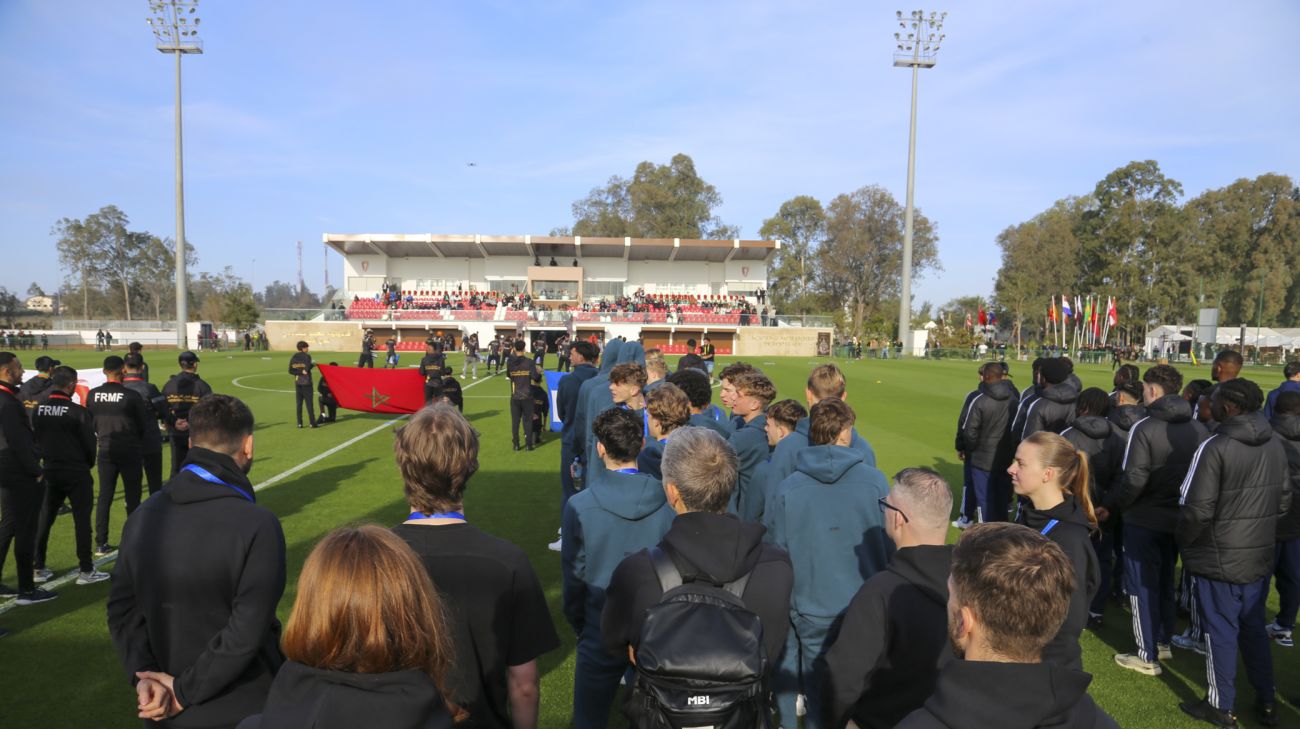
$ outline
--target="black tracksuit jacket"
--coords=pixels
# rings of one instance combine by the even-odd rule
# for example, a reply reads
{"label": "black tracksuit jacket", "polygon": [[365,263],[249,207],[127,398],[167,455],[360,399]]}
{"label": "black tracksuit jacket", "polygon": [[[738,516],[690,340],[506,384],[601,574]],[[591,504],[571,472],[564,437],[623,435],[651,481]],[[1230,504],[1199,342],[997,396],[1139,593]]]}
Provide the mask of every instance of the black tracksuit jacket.
{"label": "black tracksuit jacket", "polygon": [[837,635],[832,638],[824,655],[825,675],[825,721],[828,726],[840,729],[851,719],[862,729],[887,729],[921,706],[933,691],[940,669],[953,658],[947,630],[947,580],[951,569],[952,545],[907,547],[894,552],[887,568],[868,579],[853,598],[843,616]]}
{"label": "black tracksuit jacket", "polygon": [[1182,486],[1176,534],[1183,563],[1193,574],[1226,583],[1249,584],[1273,573],[1277,521],[1290,507],[1290,477],[1285,449],[1262,414],[1257,412],[1234,416],[1220,422],[1214,433],[1198,449]]}
{"label": "black tracksuit jacket", "polygon": [[41,404],[37,405],[32,416],[33,426],[46,471],[74,471],[86,473],[95,465],[97,444],[94,420],[88,410],[75,402],[67,395],[61,392],[52,391]]}
{"label": "black tracksuit jacket", "polygon": [[1300,415],[1287,415],[1275,414],[1270,423],[1287,453],[1290,480],[1291,502],[1287,514],[1278,520],[1276,539],[1280,542],[1300,538]]}
{"label": "black tracksuit jacket", "polygon": [[[1073,446],[1088,455],[1090,495],[1095,506],[1104,504],[1119,468],[1126,439],[1117,433],[1114,424],[1101,416],[1083,416],[1077,418],[1062,434]],[[1101,525],[1116,523],[1109,519]]]}
{"label": "black tracksuit jacket", "polygon": [[940,673],[934,692],[923,706],[897,725],[897,729],[1119,729],[1119,725],[1097,706],[1086,692],[1092,676],[1084,672],[1044,663],[1033,664],[954,660],[946,665]]}
{"label": "black tracksuit jacket", "polygon": [[116,457],[140,459],[147,427],[153,426],[154,420],[143,398],[121,383],[109,382],[89,391],[87,398],[87,407],[94,419],[101,453]]}
{"label": "black tracksuit jacket", "polygon": [[150,417],[150,421],[146,427],[142,445],[142,452],[148,454],[161,453],[163,444],[161,432],[157,426],[157,421],[166,422],[167,414],[166,400],[156,386],[148,382],[143,376],[129,374],[124,377],[123,383],[125,387],[135,392],[145,400]]}
{"label": "black tracksuit jacket", "polygon": [[314,366],[312,359],[309,353],[305,352],[297,352],[291,357],[288,369],[288,373],[295,377],[294,382],[295,386],[303,386],[310,387],[312,384],[312,370]]}
{"label": "black tracksuit jacket", "polygon": [[175,435],[175,422],[179,419],[186,419],[191,407],[203,397],[212,393],[212,388],[195,373],[181,372],[172,376],[162,389],[162,393],[166,400],[168,408],[167,424],[170,432]]}
{"label": "black tracksuit jacket", "polygon": [[18,396],[30,416],[34,411],[36,405],[43,401],[52,391],[52,380],[46,376],[38,374],[22,384],[18,391]]}
{"label": "black tracksuit jacket", "polygon": [[33,431],[27,411],[17,394],[19,388],[0,382],[0,485],[7,486],[13,483],[36,481],[42,473]]}
{"label": "black tracksuit jacket", "polygon": [[452,729],[452,719],[437,686],[428,674],[417,670],[364,674],[319,669],[289,661],[278,671],[262,714],[250,717],[238,725],[237,729],[356,729],[361,726],[379,729]]}
{"label": "black tracksuit jacket", "polygon": [[1043,650],[1043,661],[1082,671],[1082,660],[1079,639],[1087,623],[1089,605],[1100,585],[1100,571],[1096,553],[1091,542],[1091,527],[1081,506],[1071,495],[1066,494],[1063,503],[1045,511],[1040,511],[1029,506],[1021,510],[1020,519],[1024,525],[1041,532],[1053,518],[1059,522],[1045,536],[1061,547],[1074,568],[1075,584],[1066,618],[1057,634]]}
{"label": "black tracksuit jacket", "polygon": [[[761,619],[769,672],[776,666],[789,628],[790,595],[793,585],[793,570],[785,550],[762,540],[767,530],[760,525],[743,521],[734,515],[692,512],[677,516],[659,546],[668,554],[681,573],[684,582],[702,580],[720,586],[749,573],[750,578],[740,600]],[[601,620],[601,633],[606,649],[616,655],[626,655],[627,645],[638,645],[646,610],[661,599],[663,592],[648,551],[642,550],[625,558],[614,571],[607,590]]]}
{"label": "black tracksuit jacket", "polygon": [[1124,523],[1167,534],[1174,534],[1178,519],[1180,488],[1198,446],[1207,434],[1205,426],[1193,419],[1190,405],[1180,395],[1172,394],[1159,398],[1147,408],[1148,416],[1131,427],[1121,466],[1123,475],[1118,484],[1112,502],[1123,514]]}
{"label": "black tracksuit jacket", "polygon": [[1058,434],[1071,424],[1075,417],[1076,401],[1081,390],[1080,381],[1072,374],[1067,380],[1057,384],[1050,384],[1044,387],[1038,397],[1026,410],[1025,423],[1021,437],[1023,439],[1039,431],[1047,431]]}
{"label": "black tracksuit jacket", "polygon": [[1005,380],[991,382],[982,382],[967,411],[967,416],[962,425],[960,439],[967,459],[975,469],[997,473],[1006,469],[1014,458],[1015,445],[1010,438],[1010,426],[1018,404],[1013,386]]}
{"label": "black tracksuit jacket", "polygon": [[107,606],[109,632],[131,684],[137,671],[162,671],[175,675],[175,692],[185,711],[158,727],[233,726],[245,717],[261,711],[274,675],[283,661],[278,645],[279,627],[275,611],[286,585],[285,542],[277,516],[247,498],[253,494],[250,481],[229,456],[199,447],[191,447],[185,464],[196,464],[231,486],[209,482],[188,471],[181,471],[135,511],[125,524]]}

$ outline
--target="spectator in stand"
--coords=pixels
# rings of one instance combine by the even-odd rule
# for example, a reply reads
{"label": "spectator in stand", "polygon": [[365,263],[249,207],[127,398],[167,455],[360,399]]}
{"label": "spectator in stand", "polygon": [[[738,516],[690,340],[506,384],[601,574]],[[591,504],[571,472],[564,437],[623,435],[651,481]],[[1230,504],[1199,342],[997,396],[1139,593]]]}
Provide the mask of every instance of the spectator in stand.
{"label": "spectator in stand", "polygon": [[442,601],[416,555],[400,538],[378,526],[336,528],[316,545],[303,565],[293,609],[282,642],[287,660],[272,683],[263,712],[241,721],[236,729],[260,729],[264,727],[339,729],[369,725],[406,729],[452,729],[453,712],[466,713],[448,702],[444,689],[454,663],[453,644]]}
{"label": "spectator in stand", "polygon": [[442,403],[418,411],[396,434],[394,449],[411,516],[394,530],[420,557],[447,610],[456,659],[447,672],[445,687],[452,702],[470,714],[458,727],[528,729],[537,726],[540,674],[536,659],[560,646],[539,580],[524,552],[513,544],[485,533],[467,520],[463,494],[478,467],[479,438],[470,424],[450,404]]}

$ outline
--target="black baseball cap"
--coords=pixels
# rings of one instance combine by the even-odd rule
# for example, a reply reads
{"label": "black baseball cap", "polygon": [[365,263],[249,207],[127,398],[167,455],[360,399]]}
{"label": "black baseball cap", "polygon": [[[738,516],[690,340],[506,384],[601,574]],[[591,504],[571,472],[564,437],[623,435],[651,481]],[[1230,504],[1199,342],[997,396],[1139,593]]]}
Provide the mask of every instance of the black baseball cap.
{"label": "black baseball cap", "polygon": [[111,355],[104,358],[102,369],[107,372],[120,371],[124,365],[124,361],[122,357],[115,355]]}
{"label": "black baseball cap", "polygon": [[178,362],[183,363],[196,363],[200,361],[199,357],[191,351],[184,351],[178,357]]}
{"label": "black baseball cap", "polygon": [[35,369],[39,372],[45,372],[62,364],[60,361],[47,356],[41,356],[36,359],[34,365]]}

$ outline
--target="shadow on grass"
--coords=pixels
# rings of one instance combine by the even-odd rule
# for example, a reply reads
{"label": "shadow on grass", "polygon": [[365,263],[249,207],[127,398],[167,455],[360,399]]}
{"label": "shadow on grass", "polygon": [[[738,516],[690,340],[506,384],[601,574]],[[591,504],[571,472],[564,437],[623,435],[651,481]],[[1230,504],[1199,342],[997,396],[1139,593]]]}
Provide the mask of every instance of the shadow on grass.
{"label": "shadow on grass", "polygon": [[466,419],[472,422],[496,416],[502,413],[503,411],[495,409],[471,413],[465,415]]}
{"label": "shadow on grass", "polygon": [[316,470],[304,470],[300,475],[277,483],[257,495],[259,504],[267,508],[277,515],[282,521],[307,508],[318,499],[333,492],[342,483],[348,481],[366,469],[367,465],[376,462],[373,458],[362,461],[347,463]]}

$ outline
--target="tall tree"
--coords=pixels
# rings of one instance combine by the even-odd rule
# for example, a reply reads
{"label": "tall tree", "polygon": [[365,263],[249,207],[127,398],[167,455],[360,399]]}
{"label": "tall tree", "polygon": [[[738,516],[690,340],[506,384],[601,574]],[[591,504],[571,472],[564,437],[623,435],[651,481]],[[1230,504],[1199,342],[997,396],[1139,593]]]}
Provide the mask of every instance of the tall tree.
{"label": "tall tree", "polygon": [[584,198],[573,203],[572,210],[575,219],[571,234],[581,236],[669,238],[731,238],[739,235],[739,228],[725,224],[713,214],[723,201],[716,188],[699,177],[691,157],[677,153],[666,166],[646,161],[639,164],[631,178],[611,177],[603,187],[595,188]]}
{"label": "tall tree", "polygon": [[1027,222],[1008,227],[995,239],[1002,252],[1002,263],[995,282],[995,303],[998,310],[1010,315],[1013,336],[1020,342],[1026,321],[1032,325],[1045,315],[1051,297],[1076,292],[1080,276],[1079,266],[1080,244],[1075,233],[1085,201],[1078,198],[1066,198]]}
{"label": "tall tree", "polygon": [[45,292],[38,282],[32,282],[27,289],[27,297],[42,296],[46,296]]}
{"label": "tall tree", "polygon": [[1119,302],[1116,309],[1122,324],[1138,331],[1163,318],[1184,316],[1189,313],[1192,303],[1188,287],[1191,271],[1187,263],[1178,257],[1178,246],[1183,226],[1177,199],[1182,193],[1182,184],[1165,176],[1154,159],[1129,164],[1112,172],[1097,185],[1087,207],[1083,211],[1079,223],[1081,285],[1086,292],[1115,291]]}
{"label": "tall tree", "polygon": [[758,235],[764,239],[780,239],[782,245],[768,273],[769,289],[773,304],[781,311],[807,314],[814,306],[810,283],[814,275],[813,253],[824,238],[826,229],[826,214],[820,202],[811,196],[802,195],[783,202],[776,214],[763,222]]}
{"label": "tall tree", "polygon": [[23,307],[17,296],[4,287],[0,287],[0,322],[7,326],[12,326],[13,318]]}
{"label": "tall tree", "polygon": [[[882,187],[871,185],[833,199],[826,210],[826,240],[817,248],[819,287],[835,301],[845,307],[853,335],[862,335],[864,320],[875,315],[885,300],[898,301],[901,295],[901,268],[904,225],[904,209],[892,195]],[[931,221],[918,210],[914,213],[913,258],[913,275],[918,278],[928,270],[940,270],[937,249],[937,234]]]}
{"label": "tall tree", "polygon": [[70,287],[75,287],[81,295],[83,319],[90,319],[90,299],[92,288],[98,288],[102,278],[95,265],[95,226],[91,215],[85,220],[66,218],[59,219],[50,233],[59,237],[56,243],[60,265],[65,277],[65,283]]}

